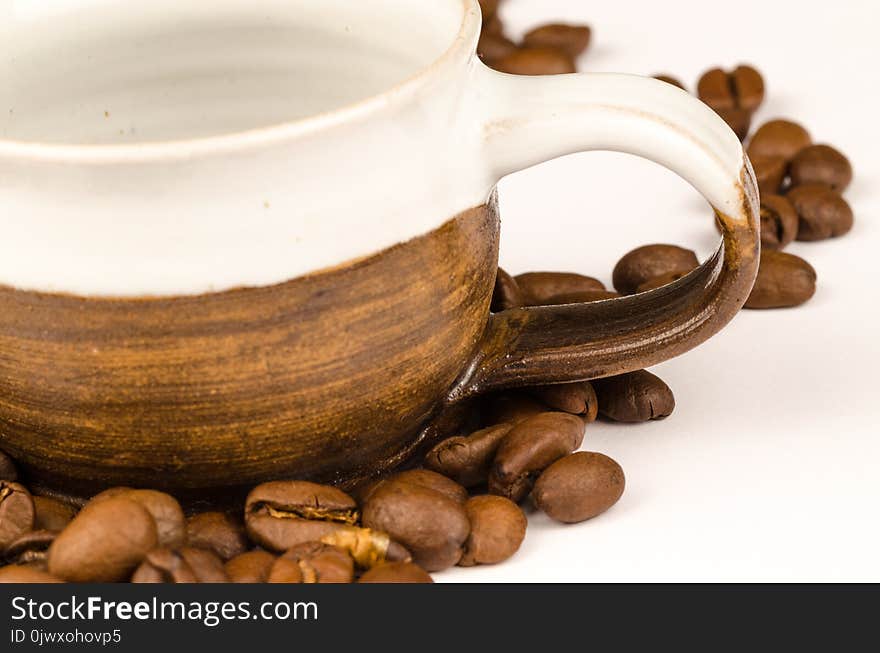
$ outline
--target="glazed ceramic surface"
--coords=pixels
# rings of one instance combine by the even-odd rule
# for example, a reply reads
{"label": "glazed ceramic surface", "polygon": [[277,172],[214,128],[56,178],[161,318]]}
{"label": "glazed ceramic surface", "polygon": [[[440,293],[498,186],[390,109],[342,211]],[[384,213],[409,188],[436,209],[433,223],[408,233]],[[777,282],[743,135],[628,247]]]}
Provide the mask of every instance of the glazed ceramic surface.
{"label": "glazed ceramic surface", "polygon": [[[491,388],[592,378],[645,367],[690,349],[721,329],[745,300],[756,272],[758,246],[754,181],[737,138],[709,108],[671,85],[645,78],[613,74],[523,78],[490,71],[474,55],[481,20],[476,0],[221,0],[205,3],[63,0],[49,6],[4,2],[0,32],[0,438],[0,443],[36,477],[82,488],[119,483],[198,489],[292,476],[346,480],[397,463],[424,435],[434,416]],[[691,182],[718,212],[725,238],[716,255],[689,277],[652,293],[606,302],[487,313],[497,262],[498,218],[491,195],[498,179],[511,172],[566,153],[599,149],[631,152],[667,166]]]}

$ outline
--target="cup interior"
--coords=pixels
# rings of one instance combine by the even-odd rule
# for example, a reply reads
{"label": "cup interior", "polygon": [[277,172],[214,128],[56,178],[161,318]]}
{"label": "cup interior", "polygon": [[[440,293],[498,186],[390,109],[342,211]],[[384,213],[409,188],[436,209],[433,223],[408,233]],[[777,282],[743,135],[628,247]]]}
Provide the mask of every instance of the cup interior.
{"label": "cup interior", "polygon": [[117,0],[55,0],[24,9],[0,26],[0,140],[91,145],[166,141],[214,136],[280,124],[327,112],[381,93],[410,78],[439,58],[451,46],[460,28],[466,4],[465,0],[212,0],[208,2],[153,0],[146,4]]}

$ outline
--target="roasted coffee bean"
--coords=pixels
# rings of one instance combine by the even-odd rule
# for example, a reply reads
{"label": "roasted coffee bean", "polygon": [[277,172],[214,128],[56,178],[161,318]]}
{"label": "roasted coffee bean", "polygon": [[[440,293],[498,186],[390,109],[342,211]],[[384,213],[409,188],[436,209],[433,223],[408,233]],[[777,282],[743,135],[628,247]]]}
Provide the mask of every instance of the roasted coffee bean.
{"label": "roasted coffee bean", "polygon": [[598,279],[574,273],[554,272],[531,272],[518,275],[513,278],[524,297],[524,304],[541,305],[551,298],[563,294],[585,291],[605,291],[605,287]]}
{"label": "roasted coffee bean", "polygon": [[787,161],[780,156],[767,155],[769,156],[757,155],[750,158],[759,191],[762,196],[766,194],[777,194],[782,187],[786,177],[788,165]]}
{"label": "roasted coffee bean", "polygon": [[302,571],[297,562],[295,560],[279,558],[274,561],[272,566],[269,571],[266,582],[274,584],[298,584],[303,583],[303,576]]}
{"label": "roasted coffee bean", "polygon": [[579,303],[588,303],[618,298],[620,294],[612,291],[602,290],[587,290],[583,291],[568,293],[552,296],[543,303],[546,305],[561,305]]}
{"label": "roasted coffee bean", "polygon": [[815,241],[843,235],[850,231],[854,222],[852,209],[843,197],[837,192],[823,185],[809,184],[792,188],[786,196],[790,202],[798,218],[797,239],[801,241]]}
{"label": "roasted coffee bean", "polygon": [[589,382],[578,382],[574,383],[549,385],[530,388],[526,390],[551,409],[581,416],[587,422],[595,421],[598,410],[598,406],[595,392]]}
{"label": "roasted coffee bean", "polygon": [[717,68],[706,71],[698,81],[697,90],[698,97],[705,103],[717,111],[721,109],[741,109],[752,114],[762,103],[764,96],[764,84],[763,79],[759,72],[749,65],[740,65],[730,73]]}
{"label": "roasted coffee bean", "polygon": [[484,23],[492,18],[496,15],[498,7],[500,4],[500,0],[478,0],[480,6],[482,18]]}
{"label": "roasted coffee bean", "polygon": [[576,67],[572,58],[564,52],[554,48],[521,48],[493,62],[493,68],[501,72],[519,75],[551,75],[572,73],[576,72]]}
{"label": "roasted coffee bean", "polygon": [[372,568],[363,574],[357,582],[361,583],[433,583],[431,576],[423,569],[414,563],[398,562],[391,562],[382,564]]}
{"label": "roasted coffee bean", "polygon": [[664,74],[658,74],[653,76],[655,80],[656,79],[672,85],[686,91],[687,90],[683,83],[678,79],[672,76]]}
{"label": "roasted coffee bean", "polygon": [[777,157],[782,159],[786,164],[791,161],[798,152],[812,144],[811,136],[803,126],[789,120],[777,119],[765,123],[757,129],[751,138],[748,147],[748,154],[754,163],[755,158],[764,157]]}
{"label": "roasted coffee bean", "polygon": [[787,246],[798,235],[798,214],[795,208],[787,197],[770,194],[766,195],[762,193],[760,207],[761,243],[763,248],[780,250]]}
{"label": "roasted coffee bean", "polygon": [[715,111],[734,133],[740,141],[744,141],[747,137],[751,126],[752,112],[746,109],[737,107],[731,108],[717,108]]}
{"label": "roasted coffee bean", "polygon": [[77,510],[74,506],[54,498],[41,496],[34,496],[33,499],[35,511],[34,529],[39,529],[53,531],[62,531],[76,515]]}
{"label": "roasted coffee bean", "polygon": [[501,442],[491,467],[488,484],[489,492],[506,497],[518,503],[530,492],[535,478],[550,464],[577,449],[582,443],[585,430],[585,421],[576,416],[558,412],[549,412],[534,416],[516,425]]}
{"label": "roasted coffee bean", "polygon": [[758,275],[750,295],[743,307],[753,309],[783,308],[798,306],[809,300],[815,292],[816,280],[816,273],[810,264],[800,257],[788,253],[772,250],[763,250],[761,254]]}
{"label": "roasted coffee bean", "polygon": [[2,551],[17,538],[33,529],[35,514],[33,498],[25,487],[17,483],[9,481],[0,481],[0,551]]}
{"label": "roasted coffee bean", "polygon": [[489,467],[502,440],[513,427],[513,423],[503,423],[479,430],[467,436],[457,436],[449,438],[439,443],[426,454],[424,461],[425,466],[454,480],[465,487],[471,487],[487,482]]}
{"label": "roasted coffee bean", "polygon": [[[309,584],[320,583],[351,583],[354,579],[354,562],[347,552],[337,547],[317,542],[310,542],[301,544],[286,551],[274,564],[269,574],[267,582],[271,583],[286,582],[300,582]],[[295,581],[296,575],[291,569],[289,563],[293,563],[298,567],[300,574],[300,581]]]}
{"label": "roasted coffee bean", "polygon": [[790,167],[790,174],[792,185],[797,186],[809,184],[820,184],[839,192],[844,191],[850,184],[853,174],[850,162],[842,153],[828,145],[821,144],[809,146],[803,149],[792,159]]}
{"label": "roasted coffee bean", "polygon": [[492,312],[498,312],[527,305],[529,301],[525,294],[520,288],[518,283],[514,278],[501,268],[498,268],[491,306]]}
{"label": "roasted coffee bean", "polygon": [[0,567],[0,584],[16,584],[33,583],[37,584],[56,583],[62,583],[62,580],[44,571],[30,566],[14,565],[9,565],[4,567]]}
{"label": "roasted coffee bean", "polygon": [[573,25],[558,23],[541,25],[529,31],[523,36],[522,42],[524,47],[554,48],[564,52],[575,59],[587,50],[591,37],[591,30],[589,26],[583,25]]}
{"label": "roasted coffee bean", "polygon": [[130,499],[143,506],[152,516],[156,524],[159,541],[158,546],[175,548],[183,545],[186,540],[186,527],[184,514],[180,505],[174,497],[166,493],[148,489],[135,489],[124,487],[116,487],[104,491],[92,498],[92,502],[103,500],[110,497],[122,496]]}
{"label": "roasted coffee bean", "polygon": [[484,31],[480,36],[477,47],[477,54],[488,66],[512,53],[517,50],[517,45],[503,34],[497,34]]}
{"label": "roasted coffee bean", "polygon": [[462,505],[437,491],[421,486],[405,483],[387,483],[375,490],[363,506],[363,524],[371,529],[376,529],[387,533],[411,552],[413,561],[428,571],[437,571],[455,565],[462,555],[462,546],[468,535],[470,526]]}
{"label": "roasted coffee bean", "polygon": [[196,575],[182,555],[178,552],[167,548],[159,548],[148,552],[143,561],[137,568],[133,574],[130,582],[135,583],[198,583]]}
{"label": "roasted coffee bean", "polygon": [[213,550],[223,561],[227,561],[249,549],[249,543],[242,524],[225,513],[212,511],[193,515],[186,522],[187,541],[190,546]]}
{"label": "roasted coffee bean", "polygon": [[564,523],[575,523],[590,519],[604,512],[616,503],[624,492],[625,484],[624,472],[618,463],[609,457],[599,453],[589,452],[578,452],[559,460],[545,470],[537,481],[532,495],[537,506],[551,518]]}
{"label": "roasted coffee bean", "polygon": [[613,272],[613,284],[616,290],[622,294],[627,295],[635,293],[641,284],[664,274],[677,273],[688,273],[700,264],[694,251],[673,245],[659,244],[641,246],[624,255],[616,265]]}
{"label": "roasted coffee bean", "polygon": [[223,561],[220,558],[214,551],[206,549],[187,546],[179,549],[179,552],[196,576],[197,582],[202,583],[228,583],[229,579],[226,573]]}
{"label": "roasted coffee bean", "polygon": [[645,370],[640,370],[625,374],[592,381],[599,402],[599,413],[606,418],[619,422],[634,423],[665,418],[674,411],[675,401],[672,391],[660,378]]}
{"label": "roasted coffee bean", "polygon": [[6,481],[13,482],[18,479],[18,475],[16,467],[11,457],[2,451],[0,451],[0,481]]}
{"label": "roasted coffee bean", "polygon": [[487,20],[483,19],[482,25],[481,34],[502,35],[504,34],[504,25],[498,14],[496,13]]}
{"label": "roasted coffee bean", "polygon": [[47,567],[48,549],[56,537],[58,532],[46,530],[33,530],[19,537],[8,545],[2,555],[6,564],[29,565],[45,570]]}
{"label": "roasted coffee bean", "polygon": [[464,553],[458,563],[461,567],[482,564],[496,564],[510,558],[519,548],[525,536],[527,525],[527,520],[522,510],[515,503],[504,497],[493,495],[484,495],[471,498],[464,506],[471,526],[470,534],[464,545]]}
{"label": "roasted coffee bean", "polygon": [[387,482],[401,482],[414,484],[437,491],[455,501],[463,504],[468,498],[468,492],[463,486],[451,478],[430,469],[413,469],[401,472],[389,478]]}
{"label": "roasted coffee bean", "polygon": [[689,273],[681,272],[674,272],[658,276],[639,285],[636,291],[638,293],[646,292],[660,288],[670,284],[686,276]]}
{"label": "roasted coffee bean", "polygon": [[484,424],[488,426],[505,423],[517,423],[537,414],[550,411],[548,407],[524,392],[511,391],[490,396],[486,400],[483,410]]}
{"label": "roasted coffee bean", "polygon": [[155,521],[149,512],[139,503],[124,496],[117,496],[88,503],[58,536],[49,549],[49,572],[58,577],[72,582],[114,582],[127,579],[148,552],[158,546],[158,535]]}
{"label": "roasted coffee bean", "polygon": [[225,563],[225,570],[231,582],[236,583],[265,583],[272,567],[276,560],[275,556],[265,551],[259,549],[240,554]]}

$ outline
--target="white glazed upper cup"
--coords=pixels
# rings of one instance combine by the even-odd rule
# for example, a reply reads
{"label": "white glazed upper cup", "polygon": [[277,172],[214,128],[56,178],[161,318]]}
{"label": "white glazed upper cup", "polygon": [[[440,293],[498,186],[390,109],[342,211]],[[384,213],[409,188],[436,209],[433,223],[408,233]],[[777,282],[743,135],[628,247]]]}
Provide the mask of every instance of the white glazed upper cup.
{"label": "white glazed upper cup", "polygon": [[485,203],[497,181],[510,172],[574,151],[603,149],[630,152],[653,160],[679,173],[733,223],[748,226],[755,218],[749,170],[739,141],[714,112],[678,88],[648,78],[611,74],[524,78],[497,73],[484,66],[474,54],[481,24],[477,0],[216,0],[212,2],[85,0],[2,2],[0,32],[0,284],[22,289],[92,296],[156,296],[197,294],[236,287],[271,285],[372,254],[432,230],[464,210]]}

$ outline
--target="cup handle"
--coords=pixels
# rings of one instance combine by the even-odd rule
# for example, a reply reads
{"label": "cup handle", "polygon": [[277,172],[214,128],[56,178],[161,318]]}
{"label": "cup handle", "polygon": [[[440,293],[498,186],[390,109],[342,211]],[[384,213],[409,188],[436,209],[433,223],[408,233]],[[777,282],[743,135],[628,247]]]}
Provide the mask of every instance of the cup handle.
{"label": "cup handle", "polygon": [[712,205],[721,226],[722,240],[715,254],[693,272],[670,285],[641,294],[598,302],[512,309],[492,315],[472,361],[448,397],[454,401],[499,388],[569,382],[615,375],[651,366],[692,349],[720,330],[738,311],[747,298],[757,273],[760,245],[757,190],[753,171],[737,137],[711,109],[679,88],[651,78],[619,74],[582,74],[529,77],[502,74],[477,63],[474,73],[475,92],[488,117],[483,126],[484,155],[495,181],[507,174],[570,152],[606,150],[636,154],[665,166],[692,184]]}

